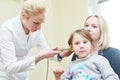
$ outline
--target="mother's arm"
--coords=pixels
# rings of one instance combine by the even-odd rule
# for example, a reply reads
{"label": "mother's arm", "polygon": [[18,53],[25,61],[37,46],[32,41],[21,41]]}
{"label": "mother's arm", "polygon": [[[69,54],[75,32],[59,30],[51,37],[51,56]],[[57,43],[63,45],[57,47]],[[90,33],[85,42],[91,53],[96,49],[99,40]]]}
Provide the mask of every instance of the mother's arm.
{"label": "mother's arm", "polygon": [[118,75],[120,79],[120,50],[116,48],[110,47],[108,48],[107,49],[103,51],[103,56],[108,59],[108,60],[110,63],[110,64],[115,72],[115,73],[119,74]]}

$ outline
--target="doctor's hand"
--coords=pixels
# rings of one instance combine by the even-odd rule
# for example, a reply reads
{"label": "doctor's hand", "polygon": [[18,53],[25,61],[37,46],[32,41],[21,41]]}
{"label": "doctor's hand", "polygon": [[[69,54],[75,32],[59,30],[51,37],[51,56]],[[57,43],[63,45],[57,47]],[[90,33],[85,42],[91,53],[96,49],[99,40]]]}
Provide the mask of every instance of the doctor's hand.
{"label": "doctor's hand", "polygon": [[68,49],[69,50],[63,50],[60,54],[60,55],[62,58],[67,57],[71,55],[73,51],[72,51]]}
{"label": "doctor's hand", "polygon": [[52,49],[48,49],[44,50],[35,56],[35,63],[37,63],[43,59],[47,58],[52,57],[57,54],[61,53],[61,51]]}
{"label": "doctor's hand", "polygon": [[59,54],[62,58],[70,56],[72,54],[73,50],[70,48],[58,47],[57,47],[53,50],[58,50],[63,51]]}

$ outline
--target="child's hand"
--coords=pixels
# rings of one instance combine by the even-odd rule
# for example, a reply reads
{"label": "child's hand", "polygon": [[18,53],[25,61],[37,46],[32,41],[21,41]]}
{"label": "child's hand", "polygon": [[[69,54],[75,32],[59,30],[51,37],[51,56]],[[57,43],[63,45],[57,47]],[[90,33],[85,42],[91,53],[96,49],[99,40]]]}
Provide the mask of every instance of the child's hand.
{"label": "child's hand", "polygon": [[62,67],[57,67],[55,68],[54,68],[53,72],[56,80],[60,80],[61,75],[65,72],[64,71]]}

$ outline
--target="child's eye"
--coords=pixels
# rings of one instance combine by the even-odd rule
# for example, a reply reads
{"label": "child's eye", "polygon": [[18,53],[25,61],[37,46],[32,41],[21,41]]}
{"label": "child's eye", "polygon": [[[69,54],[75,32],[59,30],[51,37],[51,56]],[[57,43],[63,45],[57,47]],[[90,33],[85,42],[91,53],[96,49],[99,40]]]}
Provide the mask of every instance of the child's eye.
{"label": "child's eye", "polygon": [[83,27],[88,27],[90,25],[86,25]]}
{"label": "child's eye", "polygon": [[38,22],[34,22],[34,24],[40,24]]}
{"label": "child's eye", "polygon": [[76,42],[75,45],[78,45],[79,43],[80,42]]}
{"label": "child's eye", "polygon": [[84,45],[85,44],[89,41],[83,41]]}

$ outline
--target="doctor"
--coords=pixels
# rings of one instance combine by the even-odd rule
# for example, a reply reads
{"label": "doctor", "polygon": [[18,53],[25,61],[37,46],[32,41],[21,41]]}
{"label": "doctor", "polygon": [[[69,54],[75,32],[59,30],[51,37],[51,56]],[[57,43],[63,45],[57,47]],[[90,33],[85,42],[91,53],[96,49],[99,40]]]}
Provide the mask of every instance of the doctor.
{"label": "doctor", "polygon": [[[20,15],[14,18],[9,20],[3,24],[0,28],[0,80],[29,80],[28,75],[29,74],[27,74],[29,70],[34,69],[36,64],[42,60],[46,58],[52,57],[57,54],[60,53],[59,55],[54,57],[55,58],[59,60],[61,60],[63,56],[64,57],[70,55],[65,52],[57,51],[59,50],[50,49],[47,44],[45,40],[44,36],[41,29],[41,25],[44,21],[46,12],[46,7],[44,4],[43,0],[27,0],[23,3]],[[29,50],[35,46],[40,50],[38,54],[34,56],[30,57],[27,57],[28,53]]]}

